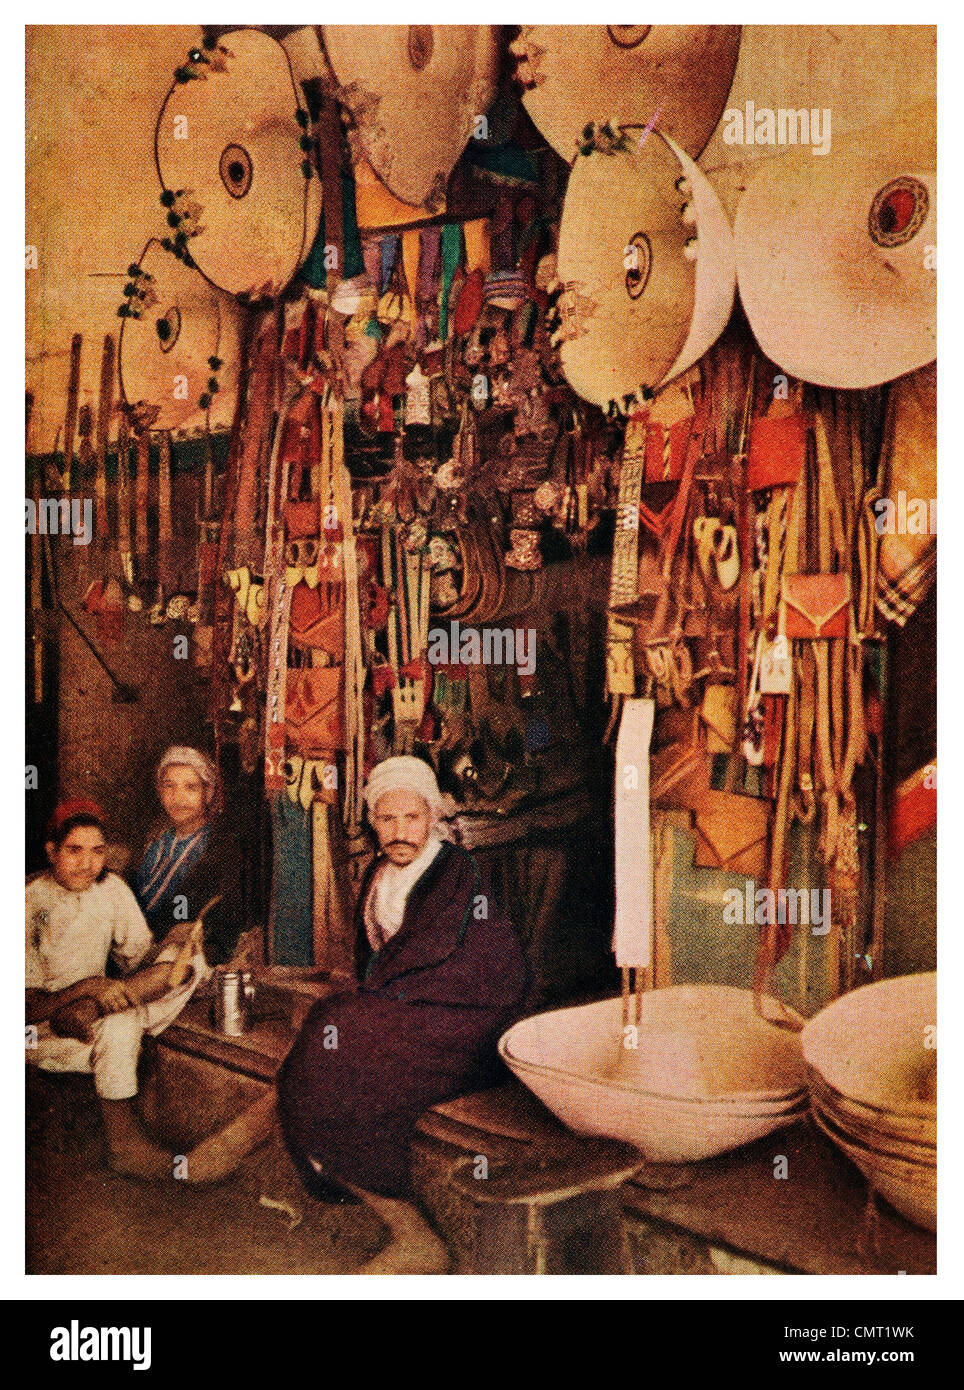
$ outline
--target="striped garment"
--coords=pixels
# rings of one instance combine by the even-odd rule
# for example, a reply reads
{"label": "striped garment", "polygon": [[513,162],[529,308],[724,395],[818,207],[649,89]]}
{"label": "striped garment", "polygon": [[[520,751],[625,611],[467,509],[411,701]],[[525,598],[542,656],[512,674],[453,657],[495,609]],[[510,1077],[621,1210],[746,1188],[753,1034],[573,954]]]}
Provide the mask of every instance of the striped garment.
{"label": "striped garment", "polygon": [[153,840],[148,846],[134,879],[134,889],[143,912],[149,917],[165,904],[177,891],[186,876],[206,852],[210,835],[210,825],[206,824],[189,836],[179,839],[173,828]]}

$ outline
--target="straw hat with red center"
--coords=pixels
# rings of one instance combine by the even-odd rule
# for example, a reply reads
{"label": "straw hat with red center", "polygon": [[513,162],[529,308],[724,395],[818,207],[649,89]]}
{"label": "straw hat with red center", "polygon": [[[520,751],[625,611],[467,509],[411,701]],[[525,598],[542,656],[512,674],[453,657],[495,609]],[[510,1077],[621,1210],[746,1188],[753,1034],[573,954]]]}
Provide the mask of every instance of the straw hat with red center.
{"label": "straw hat with red center", "polygon": [[786,373],[819,385],[849,389],[873,387],[929,363],[936,357],[936,263],[928,257],[936,255],[936,122],[933,104],[925,103],[866,130],[834,138],[828,155],[816,156],[807,148],[762,163],[738,205],[734,231],[740,297],[759,345]]}

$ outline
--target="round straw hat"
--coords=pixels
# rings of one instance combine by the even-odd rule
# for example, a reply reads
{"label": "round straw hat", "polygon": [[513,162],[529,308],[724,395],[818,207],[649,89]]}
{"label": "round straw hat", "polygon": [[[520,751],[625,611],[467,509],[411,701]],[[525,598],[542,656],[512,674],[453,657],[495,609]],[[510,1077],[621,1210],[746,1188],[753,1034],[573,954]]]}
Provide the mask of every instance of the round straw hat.
{"label": "round straw hat", "polygon": [[687,369],[705,353],[726,326],[733,304],[735,273],[730,226],[711,185],[690,157],[669,137],[632,128],[625,131],[626,147],[607,154],[595,149],[577,159],[570,176],[560,228],[558,262],[561,363],[571,387],[586,400],[602,407],[644,390],[652,391]]}
{"label": "round straw hat", "polygon": [[807,148],[762,163],[737,208],[734,230],[740,296],[760,348],[787,373],[818,385],[851,389],[872,387],[927,364],[936,357],[936,265],[929,260],[936,252],[936,121],[933,107],[926,103],[883,124],[834,139],[829,154],[817,157]]}
{"label": "round straw hat", "polygon": [[[177,429],[202,424],[208,411],[211,427],[230,427],[237,395],[242,311],[233,299],[216,289],[200,275],[151,238],[137,263],[139,274],[129,280],[145,298],[130,298],[138,317],[130,315],[122,320],[119,354],[120,385],[128,405],[142,403],[159,409],[152,428]],[[212,378],[218,388],[212,391]]]}
{"label": "round straw hat", "polygon": [[[189,252],[202,273],[215,285],[233,294],[278,295],[307,257],[320,225],[322,194],[320,180],[301,142],[307,140],[308,113],[295,85],[290,58],[283,45],[259,30],[243,29],[222,36],[218,66],[205,68],[203,78],[173,83],[156,123],[156,154],[159,174],[167,195],[180,195],[197,210],[193,220],[198,230],[189,240]],[[179,203],[170,210],[177,217]]]}
{"label": "round straw hat", "polygon": [[787,152],[787,145],[759,140],[757,127],[766,112],[806,113],[808,119],[818,112],[822,131],[828,118],[831,144],[841,136],[887,119],[894,111],[936,98],[936,27],[927,25],[743,25],[733,80],[720,121],[699,158],[731,219],[756,167]]}
{"label": "round straw hat", "polygon": [[696,157],[706,144],[724,107],[736,64],[740,40],[740,26],[655,25],[651,26],[587,25],[524,25],[510,48],[517,60],[517,76],[524,86],[523,104],[540,132],[563,158],[572,164],[584,126],[614,118],[619,124],[646,124],[655,118],[657,129],[673,137],[683,149]]}
{"label": "round straw hat", "polygon": [[407,204],[435,206],[443,202],[446,182],[475,126],[476,119],[485,115],[493,98],[498,71],[498,39],[495,25],[322,25],[322,38],[336,94],[352,118],[355,153],[363,155],[390,192]]}

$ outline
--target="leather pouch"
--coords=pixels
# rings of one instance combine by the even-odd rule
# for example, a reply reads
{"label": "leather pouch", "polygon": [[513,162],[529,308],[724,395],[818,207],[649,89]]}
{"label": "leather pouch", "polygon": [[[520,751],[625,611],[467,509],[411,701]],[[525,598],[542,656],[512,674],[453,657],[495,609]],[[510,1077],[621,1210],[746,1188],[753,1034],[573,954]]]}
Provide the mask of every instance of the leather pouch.
{"label": "leather pouch", "polygon": [[732,753],[736,738],[736,696],[734,687],[727,684],[714,683],[706,685],[700,711],[700,726],[708,754]]}
{"label": "leather pouch", "polygon": [[292,595],[289,623],[289,641],[297,646],[323,649],[339,660],[344,657],[344,607],[340,605],[332,609],[326,609],[320,588],[312,589],[303,581],[295,586]]}
{"label": "leather pouch", "polygon": [[669,810],[695,810],[710,787],[707,759],[700,749],[692,745],[674,743],[652,754],[650,762],[650,802],[655,808]]}
{"label": "leather pouch", "polygon": [[290,540],[314,537],[318,537],[320,526],[320,511],[318,501],[297,501],[287,500],[284,507],[286,536]]}
{"label": "leather pouch", "polygon": [[285,706],[285,734],[290,748],[304,755],[318,756],[344,747],[343,688],[343,666],[292,668],[287,671]]}
{"label": "leather pouch", "polygon": [[802,640],[825,639],[846,637],[848,632],[848,620],[851,591],[849,574],[802,574],[784,575],[781,582],[781,595],[779,631],[789,639]]}
{"label": "leather pouch", "polygon": [[702,795],[695,819],[696,843],[694,862],[697,866],[724,870],[760,880],[765,879],[767,870],[768,801],[724,791],[709,790]]}
{"label": "leather pouch", "polygon": [[750,491],[758,491],[780,486],[794,486],[798,480],[805,462],[809,421],[805,414],[798,412],[790,415],[758,417],[753,423],[749,434],[746,485]]}

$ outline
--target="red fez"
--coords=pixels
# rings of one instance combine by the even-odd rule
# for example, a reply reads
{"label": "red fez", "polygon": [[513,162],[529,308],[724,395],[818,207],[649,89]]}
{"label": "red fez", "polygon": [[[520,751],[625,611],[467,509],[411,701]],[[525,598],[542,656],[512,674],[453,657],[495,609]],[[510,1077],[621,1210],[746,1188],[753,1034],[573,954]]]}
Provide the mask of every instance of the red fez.
{"label": "red fez", "polygon": [[58,804],[48,820],[46,835],[47,840],[54,839],[68,819],[78,816],[89,817],[103,827],[105,823],[105,815],[99,804],[90,798],[77,797],[67,799]]}

